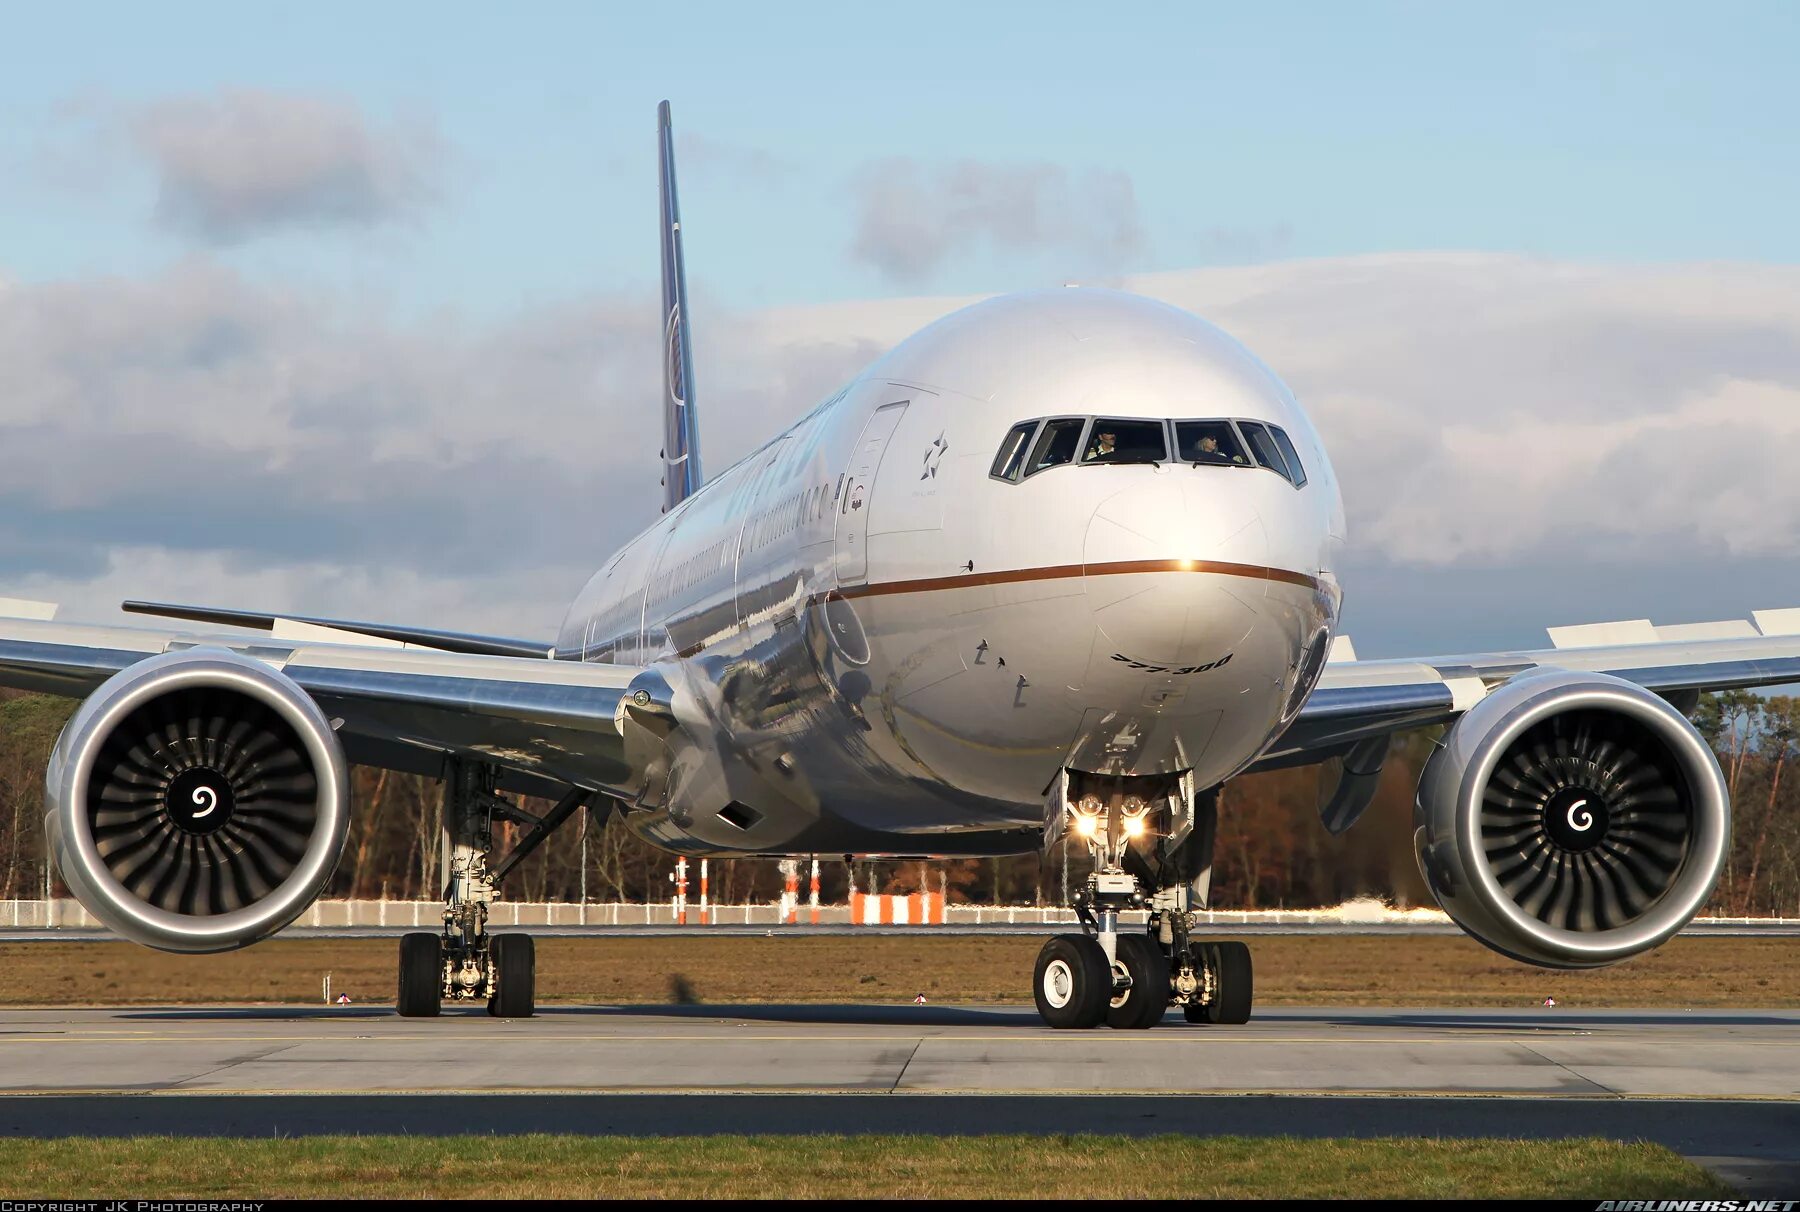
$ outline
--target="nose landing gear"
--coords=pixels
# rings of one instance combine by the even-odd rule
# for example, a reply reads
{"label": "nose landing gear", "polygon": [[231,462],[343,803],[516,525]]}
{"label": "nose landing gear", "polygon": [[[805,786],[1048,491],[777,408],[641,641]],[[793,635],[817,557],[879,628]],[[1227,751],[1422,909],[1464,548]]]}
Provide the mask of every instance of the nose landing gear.
{"label": "nose landing gear", "polygon": [[[1064,816],[1095,858],[1095,871],[1074,901],[1085,933],[1055,936],[1041,950],[1034,973],[1034,999],[1045,1024],[1066,1030],[1106,1024],[1117,1029],[1146,1029],[1161,1022],[1171,1005],[1179,1005],[1187,1022],[1224,1025],[1248,1022],[1253,1001],[1253,973],[1248,946],[1236,941],[1205,942],[1190,938],[1198,910],[1207,908],[1216,822],[1216,791],[1194,795],[1184,780],[1103,779],[1088,775],[1080,795],[1071,790],[1072,775],[1058,780],[1056,795],[1066,797],[1052,820]],[[1118,931],[1119,912],[1132,909],[1148,910],[1144,933]],[[1098,785],[1113,783],[1111,796],[1103,796]]]}

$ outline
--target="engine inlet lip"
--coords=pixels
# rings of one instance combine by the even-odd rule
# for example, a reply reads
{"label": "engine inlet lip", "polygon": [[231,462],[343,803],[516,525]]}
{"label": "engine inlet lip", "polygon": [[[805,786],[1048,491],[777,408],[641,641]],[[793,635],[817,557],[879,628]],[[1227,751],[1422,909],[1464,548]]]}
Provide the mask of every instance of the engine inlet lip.
{"label": "engine inlet lip", "polygon": [[[74,807],[52,816],[54,842],[73,851],[73,863],[58,861],[65,881],[95,916],[124,936],[170,951],[201,952],[230,949],[265,936],[294,919],[309,904],[337,864],[348,827],[348,770],[328,721],[314,701],[274,667],[224,648],[202,646],[161,654],[129,665],[86,699],[65,730],[46,774],[51,803]],[[117,728],[133,711],[151,700],[188,687],[239,694],[264,704],[294,728],[317,775],[316,827],[301,858],[285,880],[263,900],[223,914],[200,917],[174,913],[140,900],[115,877],[95,846],[86,808],[93,764],[101,746],[94,742]]]}
{"label": "engine inlet lip", "polygon": [[1520,701],[1508,706],[1502,720],[1477,753],[1457,797],[1455,825],[1464,854],[1483,855],[1481,795],[1505,750],[1525,731],[1550,716],[1586,709],[1612,710],[1643,724],[1674,758],[1691,795],[1691,838],[1688,854],[1661,897],[1636,920],[1607,930],[1582,932],[1551,925],[1526,912],[1502,889],[1489,864],[1479,859],[1468,864],[1472,893],[1483,909],[1527,938],[1546,944],[1581,964],[1600,965],[1647,950],[1674,935],[1699,910],[1717,882],[1728,842],[1728,794],[1713,754],[1691,722],[1649,690],[1611,675],[1546,669],[1496,689],[1492,695],[1514,694]]}

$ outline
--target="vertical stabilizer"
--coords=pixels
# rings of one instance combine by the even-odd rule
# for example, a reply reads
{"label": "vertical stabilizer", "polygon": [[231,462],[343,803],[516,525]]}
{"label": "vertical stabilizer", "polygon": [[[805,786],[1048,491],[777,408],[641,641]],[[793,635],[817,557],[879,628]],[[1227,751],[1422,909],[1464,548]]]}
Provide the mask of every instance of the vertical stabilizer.
{"label": "vertical stabilizer", "polygon": [[661,219],[662,295],[664,326],[664,385],[663,512],[668,511],[696,491],[702,482],[696,413],[694,408],[692,362],[688,325],[687,296],[678,204],[670,105],[665,99],[658,108]]}

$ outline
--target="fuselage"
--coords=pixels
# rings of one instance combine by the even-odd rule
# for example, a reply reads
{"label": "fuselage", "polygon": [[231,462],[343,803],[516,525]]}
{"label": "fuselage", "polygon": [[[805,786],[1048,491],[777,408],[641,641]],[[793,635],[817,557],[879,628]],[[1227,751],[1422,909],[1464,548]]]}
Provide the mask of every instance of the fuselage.
{"label": "fuselage", "polygon": [[1345,530],[1337,480],[1311,422],[1280,380],[1240,344],[1190,313],[1107,289],[1073,288],[1000,297],[955,312],[909,338],[800,420],[680,503],[611,558],[572,604],[558,639],[559,658],[651,666],[683,695],[686,756],[663,804],[628,819],[659,845],[698,853],[993,853],[1037,848],[1045,823],[1045,793],[1062,769],[1120,775],[1191,773],[1195,787],[1213,786],[1246,767],[1281,733],[1321,668],[1341,601],[1334,568]]}

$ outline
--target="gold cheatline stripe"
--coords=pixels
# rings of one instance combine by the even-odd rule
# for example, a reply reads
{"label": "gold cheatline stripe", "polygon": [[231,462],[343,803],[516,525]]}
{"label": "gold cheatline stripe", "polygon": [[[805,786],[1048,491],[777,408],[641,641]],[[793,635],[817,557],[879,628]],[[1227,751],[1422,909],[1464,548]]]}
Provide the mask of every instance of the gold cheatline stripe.
{"label": "gold cheatline stripe", "polygon": [[1079,564],[966,574],[855,586],[838,590],[832,595],[846,599],[1092,576],[1155,573],[1205,573],[1288,583],[1318,591],[1321,586],[1317,578],[1293,571],[1269,567],[1219,561],[1164,559],[1127,561],[1085,565]]}

